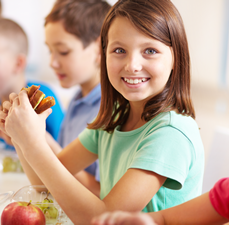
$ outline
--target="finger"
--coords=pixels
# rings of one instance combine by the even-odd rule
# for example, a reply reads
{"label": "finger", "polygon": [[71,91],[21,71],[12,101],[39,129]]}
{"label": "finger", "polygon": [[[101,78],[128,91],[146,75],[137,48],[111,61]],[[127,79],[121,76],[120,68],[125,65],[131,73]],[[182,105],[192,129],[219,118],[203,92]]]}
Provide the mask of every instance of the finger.
{"label": "finger", "polygon": [[52,113],[52,109],[50,108],[48,108],[48,109],[41,113],[40,115],[46,120],[48,116]]}
{"label": "finger", "polygon": [[7,116],[7,113],[2,111],[0,111],[0,115],[1,123],[3,121],[4,122]]}
{"label": "finger", "polygon": [[116,211],[116,212],[111,213],[109,217],[107,218],[106,223],[110,225],[112,224],[116,224],[119,225],[124,223],[122,222],[126,220],[124,219],[129,216],[129,213],[120,211]]}
{"label": "finger", "polygon": [[134,214],[130,216],[125,218],[123,222],[125,223],[123,224],[130,225],[156,225],[153,220],[148,214],[144,213],[139,213],[141,214]]}
{"label": "finger", "polygon": [[103,214],[97,217],[93,218],[92,223],[94,225],[106,225],[106,220],[109,218],[110,214],[110,213],[103,213]]}
{"label": "finger", "polygon": [[20,91],[18,95],[19,99],[20,105],[27,108],[28,106],[31,107],[31,104],[30,104],[27,92],[25,90],[21,90],[23,91]]}
{"label": "finger", "polygon": [[10,108],[12,105],[9,101],[4,101],[2,105],[3,107],[3,112],[8,112]]}
{"label": "finger", "polygon": [[5,129],[5,121],[1,120],[0,123],[0,131],[4,133],[6,132]]}
{"label": "finger", "polygon": [[9,96],[10,103],[12,104],[14,99],[18,96],[16,93],[11,93]]}
{"label": "finger", "polygon": [[3,132],[2,138],[3,136],[4,141],[9,145],[13,146],[13,144],[10,137],[4,133]]}
{"label": "finger", "polygon": [[[12,106],[15,107],[20,105],[19,98],[20,97],[15,97],[17,98],[14,98]],[[12,108],[11,106],[10,110]]]}

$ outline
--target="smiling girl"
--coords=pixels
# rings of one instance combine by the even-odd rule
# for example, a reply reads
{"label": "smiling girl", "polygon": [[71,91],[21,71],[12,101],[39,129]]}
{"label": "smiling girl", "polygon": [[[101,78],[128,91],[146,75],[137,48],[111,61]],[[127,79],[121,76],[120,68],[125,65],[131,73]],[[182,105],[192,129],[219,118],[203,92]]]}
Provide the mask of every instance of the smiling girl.
{"label": "smiling girl", "polygon": [[[35,114],[31,107],[26,95],[23,91],[18,94],[10,94],[11,102],[4,103],[4,109],[9,113],[1,112],[1,127],[12,139],[24,159],[32,167],[26,171],[36,184],[44,183],[66,213],[75,224],[88,224],[92,217],[106,211],[122,210],[131,212],[138,211],[153,212],[179,204],[197,196],[201,193],[204,162],[204,151],[197,124],[194,119],[195,115],[190,96],[190,66],[188,46],[182,19],[174,5],[169,0],[120,0],[110,10],[103,24],[101,35],[101,87],[102,93],[100,110],[95,120],[69,145],[61,152],[56,157],[47,144],[44,135],[44,123],[46,118],[50,113],[50,109],[40,115]],[[71,176],[99,158],[101,191],[99,199]]]}

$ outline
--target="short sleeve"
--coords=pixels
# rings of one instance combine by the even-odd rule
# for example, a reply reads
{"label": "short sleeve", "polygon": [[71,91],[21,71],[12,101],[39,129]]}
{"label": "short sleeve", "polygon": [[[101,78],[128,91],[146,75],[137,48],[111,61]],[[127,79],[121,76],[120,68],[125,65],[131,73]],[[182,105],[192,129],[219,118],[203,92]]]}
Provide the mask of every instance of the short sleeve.
{"label": "short sleeve", "polygon": [[209,197],[212,204],[216,211],[222,216],[228,219],[229,219],[229,178],[223,178],[218,181],[210,191],[209,193]]}
{"label": "short sleeve", "polygon": [[130,167],[135,168],[152,171],[162,176],[168,177],[163,185],[168,188],[176,190],[180,189],[184,183],[188,175],[192,160],[193,154],[193,148],[192,144],[188,138],[179,130],[171,126],[166,126],[158,129],[146,135],[143,139],[140,147],[136,154],[132,163]]}
{"label": "short sleeve", "polygon": [[83,130],[79,135],[80,136],[78,136],[81,143],[86,149],[95,154],[98,154],[98,132],[100,131],[92,129],[87,129],[87,128]]}

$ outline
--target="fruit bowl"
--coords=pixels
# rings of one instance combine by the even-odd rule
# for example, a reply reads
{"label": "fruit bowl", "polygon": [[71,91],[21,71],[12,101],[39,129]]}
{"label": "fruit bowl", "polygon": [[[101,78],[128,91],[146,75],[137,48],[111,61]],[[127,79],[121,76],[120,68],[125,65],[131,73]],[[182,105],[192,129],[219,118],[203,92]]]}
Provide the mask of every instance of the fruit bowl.
{"label": "fruit bowl", "polygon": [[46,219],[46,224],[49,225],[73,225],[73,224],[61,208],[53,197],[48,191],[46,187],[42,185],[29,185],[20,189],[15,193],[13,195],[11,199],[11,202],[16,202],[21,201],[30,202],[31,200],[31,203],[37,206],[42,210],[45,215]]}

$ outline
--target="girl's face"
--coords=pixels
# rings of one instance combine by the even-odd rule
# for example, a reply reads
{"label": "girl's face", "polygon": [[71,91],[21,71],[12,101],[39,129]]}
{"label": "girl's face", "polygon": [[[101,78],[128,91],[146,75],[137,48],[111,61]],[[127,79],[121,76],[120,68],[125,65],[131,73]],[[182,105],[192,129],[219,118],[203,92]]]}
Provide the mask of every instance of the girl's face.
{"label": "girl's face", "polygon": [[78,84],[82,85],[93,83],[93,79],[98,79],[99,67],[98,57],[99,57],[99,41],[92,42],[88,47],[84,48],[82,41],[72,34],[66,32],[61,22],[56,22],[54,23],[48,23],[45,27],[45,40],[48,47],[50,51],[50,66],[55,72],[59,80],[61,86],[65,88],[69,88],[73,86]]}
{"label": "girl's face", "polygon": [[169,78],[173,65],[173,55],[172,48],[148,36],[136,29],[128,19],[124,17],[116,17],[111,25],[108,33],[107,59],[107,70],[109,79],[114,88],[128,100],[131,102],[140,101],[144,102],[161,92],[165,86]]}

